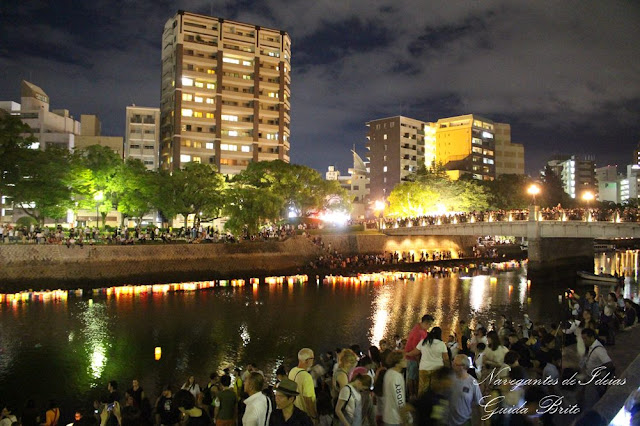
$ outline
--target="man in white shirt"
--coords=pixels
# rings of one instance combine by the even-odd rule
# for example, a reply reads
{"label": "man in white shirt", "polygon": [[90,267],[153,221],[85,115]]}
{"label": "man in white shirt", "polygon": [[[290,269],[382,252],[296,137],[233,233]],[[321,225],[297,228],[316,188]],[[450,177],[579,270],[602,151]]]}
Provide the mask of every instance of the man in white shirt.
{"label": "man in white shirt", "polygon": [[[585,345],[586,351],[585,356],[580,364],[585,376],[582,382],[582,389],[584,393],[584,401],[583,406],[591,406],[596,403],[606,390],[606,386],[599,386],[595,385],[595,380],[604,378],[608,374],[606,369],[599,370],[598,367],[607,367],[608,370],[614,366],[605,348],[596,337],[594,330],[585,327],[581,334]],[[609,375],[608,379],[613,379],[613,375]]]}
{"label": "man in white shirt", "polygon": [[271,400],[261,392],[264,387],[264,378],[259,372],[251,372],[244,383],[244,390],[249,394],[248,398],[244,400],[246,407],[245,412],[242,418],[242,426],[261,426],[268,425],[270,417],[273,410]]}

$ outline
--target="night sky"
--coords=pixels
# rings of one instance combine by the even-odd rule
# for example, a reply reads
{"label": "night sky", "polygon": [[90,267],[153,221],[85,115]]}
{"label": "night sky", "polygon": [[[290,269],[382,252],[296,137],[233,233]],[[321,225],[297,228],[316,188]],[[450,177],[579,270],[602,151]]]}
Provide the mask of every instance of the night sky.
{"label": "night sky", "polygon": [[474,113],[512,125],[512,140],[525,145],[527,173],[536,174],[550,155],[564,153],[594,155],[598,166],[630,163],[633,151],[640,140],[640,1],[634,0],[491,1],[367,0],[232,0],[196,1],[132,0],[50,1],[0,0],[0,100],[20,101],[20,81],[24,78],[39,86],[50,96],[53,108],[67,108],[78,119],[82,113],[99,115],[105,135],[124,135],[126,105],[159,106],[160,86],[160,42],[164,23],[180,9],[286,30],[292,37],[292,161],[324,171],[332,163],[345,172],[352,162],[349,151],[354,144],[361,155],[365,155],[366,120],[401,115],[427,121],[454,115]]}

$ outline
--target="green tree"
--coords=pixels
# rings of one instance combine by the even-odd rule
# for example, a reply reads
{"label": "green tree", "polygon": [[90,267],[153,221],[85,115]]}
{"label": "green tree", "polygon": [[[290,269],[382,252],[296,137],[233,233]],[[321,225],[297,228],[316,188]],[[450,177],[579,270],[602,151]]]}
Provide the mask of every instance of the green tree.
{"label": "green tree", "polygon": [[122,194],[119,199],[118,209],[123,215],[123,217],[130,217],[135,219],[139,226],[144,215],[153,210],[156,197],[157,187],[157,174],[147,170],[143,163],[137,159],[129,159],[121,165],[121,172],[118,174],[119,184],[122,188]]}
{"label": "green tree", "polygon": [[30,127],[22,122],[19,118],[0,111],[0,200],[20,181],[24,173],[26,167],[25,162],[33,151],[28,148],[37,140],[33,136]]}
{"label": "green tree", "polygon": [[30,152],[27,161],[23,162],[24,168],[23,176],[9,192],[13,199],[14,206],[20,208],[29,216],[33,218],[40,224],[44,224],[45,218],[51,218],[57,220],[64,218],[68,210],[72,208],[74,204],[71,187],[71,175],[69,167],[69,152],[62,148],[49,148],[44,151],[34,150]]}
{"label": "green tree", "polygon": [[248,167],[234,178],[233,182],[246,186],[247,185],[257,188],[266,188],[283,200],[281,208],[281,215],[285,216],[291,208],[304,216],[313,210],[318,211],[328,207],[335,201],[336,197],[347,200],[346,192],[342,189],[337,181],[327,181],[314,169],[300,165],[290,164],[280,160],[251,163]]}
{"label": "green tree", "polygon": [[533,182],[529,177],[522,175],[508,174],[498,176],[494,181],[483,181],[489,193],[489,199],[490,209],[519,209],[526,208],[530,201],[530,197],[526,191]]}
{"label": "green tree", "polygon": [[77,173],[74,183],[78,197],[78,208],[91,209],[98,207],[102,218],[103,227],[107,216],[112,209],[117,209],[121,197],[124,191],[123,181],[118,174],[122,171],[123,162],[119,155],[109,148],[101,145],[92,145],[84,149],[76,152],[73,156],[78,156],[72,162]]}
{"label": "green tree", "polygon": [[551,167],[547,165],[544,170],[542,178],[543,184],[541,189],[540,202],[541,206],[555,206],[559,204],[569,208],[572,203],[572,200],[568,194],[564,191],[564,187],[561,178],[555,173]]}
{"label": "green tree", "polygon": [[411,217],[450,211],[460,211],[485,210],[488,206],[488,193],[479,183],[469,180],[462,180],[453,181],[439,173],[428,173],[417,176],[415,181],[402,182],[393,189],[388,198],[389,206],[388,214],[392,216]]}
{"label": "green tree", "polygon": [[184,216],[184,224],[186,228],[188,216],[193,213],[195,217],[194,223],[199,223],[201,216],[205,217],[214,218],[219,216],[223,207],[223,191],[225,187],[224,177],[212,167],[208,165],[192,162],[184,165],[182,169],[174,171],[173,174],[161,173],[160,178],[161,185],[155,203],[165,218],[169,219],[180,213]]}
{"label": "green tree", "polygon": [[281,196],[273,193],[267,188],[257,188],[250,186],[235,185],[226,191],[225,199],[224,214],[229,217],[225,224],[225,228],[234,234],[238,236],[242,235],[245,229],[250,234],[256,234],[262,226],[277,222],[280,217],[282,206],[284,201]]}

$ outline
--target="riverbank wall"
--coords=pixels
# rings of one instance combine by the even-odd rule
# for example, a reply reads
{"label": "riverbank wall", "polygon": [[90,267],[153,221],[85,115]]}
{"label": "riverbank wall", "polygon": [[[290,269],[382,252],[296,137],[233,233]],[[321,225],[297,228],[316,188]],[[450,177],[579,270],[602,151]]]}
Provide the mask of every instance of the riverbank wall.
{"label": "riverbank wall", "polygon": [[130,284],[148,284],[222,279],[259,277],[305,273],[310,262],[327,253],[328,247],[345,255],[364,254],[381,254],[385,252],[413,252],[419,257],[421,250],[451,250],[453,254],[462,251],[470,252],[473,238],[457,237],[399,238],[376,234],[337,234],[322,236],[324,249],[314,244],[306,237],[298,236],[281,241],[263,241],[235,243],[193,244],[143,244],[131,246],[89,246],[68,248],[64,245],[46,245],[26,244],[0,245],[0,292],[14,292],[27,290],[91,288]]}

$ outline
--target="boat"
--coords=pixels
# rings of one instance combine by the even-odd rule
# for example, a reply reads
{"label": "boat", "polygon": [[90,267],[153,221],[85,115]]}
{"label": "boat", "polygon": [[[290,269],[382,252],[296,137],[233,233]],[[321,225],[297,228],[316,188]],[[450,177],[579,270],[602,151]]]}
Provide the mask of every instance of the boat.
{"label": "boat", "polygon": [[600,275],[592,273],[585,271],[577,271],[578,277],[584,280],[595,281],[606,283],[615,284],[619,283],[619,279],[613,275],[607,274],[600,274]]}

